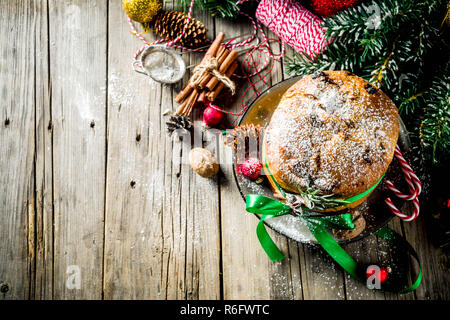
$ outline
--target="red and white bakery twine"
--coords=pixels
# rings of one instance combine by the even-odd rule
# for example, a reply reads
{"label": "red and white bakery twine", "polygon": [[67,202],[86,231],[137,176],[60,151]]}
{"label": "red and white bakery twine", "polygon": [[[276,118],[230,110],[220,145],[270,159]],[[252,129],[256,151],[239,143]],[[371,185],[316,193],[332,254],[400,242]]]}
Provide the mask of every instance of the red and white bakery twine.
{"label": "red and white bakery twine", "polygon": [[270,29],[285,42],[297,51],[305,54],[312,58],[316,53],[320,53],[332,40],[327,40],[323,27],[321,25],[322,19],[312,13],[301,5],[298,1],[292,0],[261,0],[255,14],[258,20]]}
{"label": "red and white bakery twine", "polygon": [[[278,54],[274,54],[271,50],[269,44],[270,39],[268,39],[259,22],[254,20],[251,16],[243,12],[238,12],[247,17],[251,21],[253,28],[253,32],[250,37],[242,41],[236,41],[237,37],[222,44],[231,49],[245,46],[250,50],[258,50],[267,54],[265,61],[252,73],[248,77],[252,77],[266,68],[269,64],[271,59],[280,60],[284,54],[284,44],[280,40],[281,46],[281,52]],[[142,34],[138,33],[131,19],[128,16],[128,21],[132,33],[144,43],[144,46],[137,50],[134,55],[134,64],[137,63],[136,59],[138,56],[146,47],[162,43],[166,46],[193,52],[207,51],[204,48],[194,49],[187,48],[176,44],[184,35],[191,19],[192,19],[192,12],[194,0],[191,0],[188,12],[185,26],[181,34],[178,35],[176,39],[170,41],[167,39],[160,39],[150,43],[146,41]],[[257,38],[258,30],[262,35],[264,41],[255,44],[251,44],[252,41]],[[249,0],[241,0],[236,2],[237,5]]]}
{"label": "red and white bakery twine", "polygon": [[396,188],[391,181],[386,181],[386,185],[390,191],[391,191],[399,198],[408,201],[412,201],[414,207],[412,215],[407,215],[401,212],[393,203],[390,198],[385,199],[385,202],[389,207],[393,213],[401,219],[405,221],[411,221],[415,220],[418,216],[420,211],[420,207],[418,198],[422,190],[421,182],[420,181],[415,173],[403,156],[397,144],[395,149],[394,154],[399,162],[406,182],[407,182],[410,194],[405,194]]}

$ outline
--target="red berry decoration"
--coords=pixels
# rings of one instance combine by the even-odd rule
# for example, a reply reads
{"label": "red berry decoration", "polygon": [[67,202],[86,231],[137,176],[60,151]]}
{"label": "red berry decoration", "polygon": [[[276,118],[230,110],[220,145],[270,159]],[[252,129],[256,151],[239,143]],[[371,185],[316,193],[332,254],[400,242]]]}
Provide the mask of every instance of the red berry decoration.
{"label": "red berry decoration", "polygon": [[203,127],[206,129],[216,126],[222,122],[225,116],[224,112],[220,111],[220,108],[214,105],[209,105],[211,106],[206,107],[203,113]]}
{"label": "red berry decoration", "polygon": [[252,179],[250,180],[255,180],[259,178],[261,174],[262,165],[260,161],[258,159],[254,158],[246,158],[244,162],[239,168],[241,173],[247,178]]}
{"label": "red berry decoration", "polygon": [[[379,275],[378,275],[380,283],[382,283],[387,280],[388,276],[391,271],[390,267],[384,268],[381,267],[380,270]],[[375,269],[371,267],[369,267],[366,272],[366,279],[367,279],[375,273]]]}
{"label": "red berry decoration", "polygon": [[352,7],[360,1],[358,0],[310,0],[310,5],[313,10],[318,14],[323,17],[329,17],[334,15],[344,10]]}

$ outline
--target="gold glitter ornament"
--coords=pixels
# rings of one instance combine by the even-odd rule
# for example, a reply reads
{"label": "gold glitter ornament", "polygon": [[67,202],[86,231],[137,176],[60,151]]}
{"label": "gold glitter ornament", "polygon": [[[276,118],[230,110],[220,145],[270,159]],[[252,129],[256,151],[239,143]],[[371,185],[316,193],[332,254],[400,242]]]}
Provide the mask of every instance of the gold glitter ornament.
{"label": "gold glitter ornament", "polygon": [[123,6],[124,9],[129,18],[137,22],[143,23],[150,22],[154,19],[157,14],[163,7],[163,0],[122,0]]}

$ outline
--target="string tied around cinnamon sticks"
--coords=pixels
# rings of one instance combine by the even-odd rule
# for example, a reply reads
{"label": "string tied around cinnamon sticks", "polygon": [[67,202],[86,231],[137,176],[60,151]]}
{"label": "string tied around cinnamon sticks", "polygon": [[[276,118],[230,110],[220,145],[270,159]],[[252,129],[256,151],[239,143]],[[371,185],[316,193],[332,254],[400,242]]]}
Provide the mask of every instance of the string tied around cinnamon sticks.
{"label": "string tied around cinnamon sticks", "polygon": [[207,59],[207,60],[195,67],[193,74],[190,80],[192,86],[197,86],[201,83],[205,76],[208,72],[214,76],[227,87],[228,87],[234,96],[236,88],[235,84],[226,74],[219,72],[218,67],[219,69],[218,59],[215,57],[211,57]]}
{"label": "string tied around cinnamon sticks", "polygon": [[190,116],[193,108],[196,103],[202,103],[206,105],[212,103],[217,97],[222,90],[227,86],[234,95],[236,88],[235,84],[231,79],[239,64],[236,60],[239,53],[235,50],[229,50],[226,46],[222,44],[225,34],[221,31],[212,43],[199,65],[194,69],[193,74],[184,89],[180,91],[174,100],[180,104],[175,113],[181,115]]}

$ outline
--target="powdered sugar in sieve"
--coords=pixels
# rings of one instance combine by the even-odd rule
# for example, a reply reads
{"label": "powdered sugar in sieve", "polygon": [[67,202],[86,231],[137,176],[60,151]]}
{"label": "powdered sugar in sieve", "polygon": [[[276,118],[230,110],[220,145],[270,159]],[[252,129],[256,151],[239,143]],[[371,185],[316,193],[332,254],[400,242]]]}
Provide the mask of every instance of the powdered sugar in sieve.
{"label": "powdered sugar in sieve", "polygon": [[174,50],[161,45],[148,46],[141,54],[139,58],[133,64],[135,71],[148,75],[155,81],[169,84],[179,82],[184,75],[186,70],[185,63],[179,54]]}

